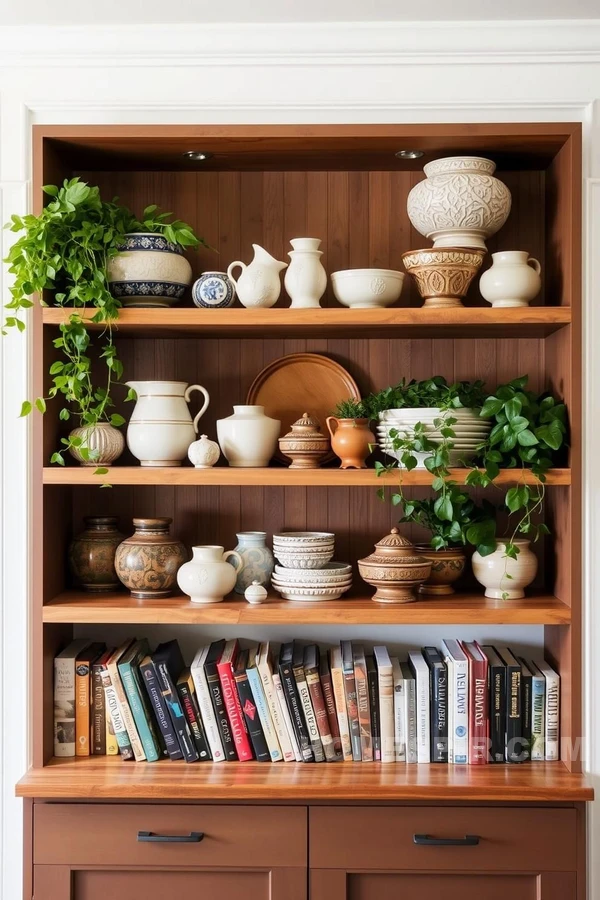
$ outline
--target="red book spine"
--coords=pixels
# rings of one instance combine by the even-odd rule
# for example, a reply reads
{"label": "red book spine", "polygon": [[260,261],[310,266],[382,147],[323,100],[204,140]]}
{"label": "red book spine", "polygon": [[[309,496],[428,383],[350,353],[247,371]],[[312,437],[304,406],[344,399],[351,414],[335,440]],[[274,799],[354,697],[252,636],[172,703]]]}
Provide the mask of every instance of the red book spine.
{"label": "red book spine", "polygon": [[475,659],[467,651],[469,671],[469,765],[480,765],[488,763],[488,731],[489,709],[487,677],[487,659],[483,660]]}
{"label": "red book spine", "polygon": [[241,706],[234,679],[232,661],[218,662],[217,667],[222,689],[225,706],[236,750],[240,761],[246,761],[254,759],[248,736]]}
{"label": "red book spine", "polygon": [[333,739],[334,751],[337,758],[342,759],[342,746],[336,709],[331,676],[329,671],[321,674],[321,683],[331,734]]}

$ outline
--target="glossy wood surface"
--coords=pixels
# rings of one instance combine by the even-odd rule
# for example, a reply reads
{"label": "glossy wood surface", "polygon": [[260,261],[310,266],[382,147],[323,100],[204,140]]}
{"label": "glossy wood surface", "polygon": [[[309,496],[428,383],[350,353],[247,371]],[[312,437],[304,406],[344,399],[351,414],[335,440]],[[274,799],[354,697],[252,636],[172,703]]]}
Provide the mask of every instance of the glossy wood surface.
{"label": "glossy wood surface", "polygon": [[[239,597],[228,599],[220,603],[204,605],[193,603],[184,595],[158,600],[135,600],[125,593],[97,595],[75,591],[64,592],[43,607],[43,622],[54,623],[63,622],[83,624],[103,623],[110,624],[178,624],[269,625],[278,624],[369,625],[454,624],[459,625],[482,624],[543,624],[548,625],[567,624],[570,620],[570,608],[555,597],[528,595],[525,599],[505,602],[485,598],[480,595],[458,593],[447,599],[423,599],[413,603],[396,605],[373,602],[362,584],[362,596],[324,602],[286,602],[273,592],[262,605],[254,606]],[[355,593],[361,591],[360,579],[356,579]]]}
{"label": "glossy wood surface", "polygon": [[29,770],[17,785],[17,795],[42,798],[147,800],[256,801],[365,801],[376,802],[414,800],[516,801],[521,802],[583,801],[593,799],[593,791],[581,775],[569,773],[563,763],[537,763],[517,765],[457,766],[435,765],[385,765],[378,763],[305,764],[301,763],[200,763],[188,766],[184,762],[130,763],[111,757],[52,760],[46,766]]}

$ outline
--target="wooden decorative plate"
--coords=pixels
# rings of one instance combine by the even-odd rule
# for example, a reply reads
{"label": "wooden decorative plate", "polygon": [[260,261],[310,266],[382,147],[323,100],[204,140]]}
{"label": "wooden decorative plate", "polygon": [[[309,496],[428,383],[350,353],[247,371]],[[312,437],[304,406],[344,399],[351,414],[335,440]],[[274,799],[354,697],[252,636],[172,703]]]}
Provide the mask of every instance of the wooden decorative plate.
{"label": "wooden decorative plate", "polygon": [[[281,420],[281,437],[288,432],[292,424],[306,412],[318,418],[323,433],[327,435],[326,418],[332,414],[335,407],[342,400],[349,399],[360,400],[361,396],[355,381],[343,366],[324,355],[306,352],[301,352],[282,357],[269,364],[257,375],[248,392],[247,404],[264,406],[266,415]],[[336,457],[331,451],[321,462],[328,462]],[[289,462],[277,449],[276,458],[282,462]]]}

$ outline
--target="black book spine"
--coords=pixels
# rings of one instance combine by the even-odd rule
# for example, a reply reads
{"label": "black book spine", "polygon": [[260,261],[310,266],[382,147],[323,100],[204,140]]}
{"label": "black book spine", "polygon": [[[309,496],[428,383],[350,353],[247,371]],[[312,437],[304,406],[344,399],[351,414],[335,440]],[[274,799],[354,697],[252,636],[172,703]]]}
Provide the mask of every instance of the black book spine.
{"label": "black book spine", "polygon": [[505,752],[506,763],[519,763],[524,761],[522,731],[522,699],[521,666],[508,664],[507,669],[506,743]]}
{"label": "black book spine", "polygon": [[490,696],[489,700],[490,720],[490,747],[491,763],[503,763],[505,759],[506,708],[506,667],[501,665],[489,665]]}
{"label": "black book spine", "polygon": [[185,759],[189,763],[198,761],[199,755],[193,743],[191,732],[180,703],[178,694],[170,676],[166,661],[158,660],[157,673],[162,692]]}
{"label": "black book spine", "polygon": [[523,761],[528,761],[531,756],[532,728],[532,706],[533,702],[532,691],[532,676],[527,672],[522,672],[521,679],[522,701],[522,713],[521,717],[522,727],[522,745]]}
{"label": "black book spine", "polygon": [[430,754],[432,763],[448,763],[448,690],[446,666],[442,663],[436,663],[430,669]]}
{"label": "black book spine", "polygon": [[368,680],[369,699],[373,748],[373,761],[381,761],[381,730],[379,700],[378,677],[377,668],[368,666],[367,674]]}
{"label": "black book spine", "polygon": [[194,697],[187,684],[182,682],[177,682],[177,689],[183,711],[188,723],[193,742],[195,745],[200,761],[211,761],[211,754],[205,734],[200,713]]}
{"label": "black book spine", "polygon": [[216,662],[214,663],[209,663],[205,665],[205,673],[210,693],[212,703],[223,746],[225,756],[226,760],[233,761],[237,761],[238,758],[222,694],[221,685]]}
{"label": "black book spine", "polygon": [[236,686],[247,729],[250,737],[256,760],[264,762],[271,762],[271,756],[266,741],[250,685],[247,675],[244,673],[235,675]]}
{"label": "black book spine", "polygon": [[154,663],[140,664],[140,672],[151,706],[155,713],[159,729],[169,756],[173,760],[183,759],[183,755],[176,732],[173,727],[170,715],[158,681],[157,674]]}
{"label": "black book spine", "polygon": [[311,747],[308,731],[305,724],[299,696],[292,668],[291,662],[282,661],[279,666],[279,670],[283,689],[291,719],[302,757],[304,762],[310,762],[314,761],[314,757]]}

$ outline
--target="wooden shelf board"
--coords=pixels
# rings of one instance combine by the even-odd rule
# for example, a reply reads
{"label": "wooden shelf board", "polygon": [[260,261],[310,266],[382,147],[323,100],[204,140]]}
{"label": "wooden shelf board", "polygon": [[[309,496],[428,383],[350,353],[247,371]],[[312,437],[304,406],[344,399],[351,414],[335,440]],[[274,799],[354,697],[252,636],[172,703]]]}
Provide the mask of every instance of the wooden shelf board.
{"label": "wooden shelf board", "polygon": [[370,594],[325,602],[287,602],[273,592],[266,603],[253,607],[243,599],[233,598],[217,604],[204,605],[192,603],[185,595],[153,600],[135,600],[125,593],[95,595],[78,591],[67,591],[43,607],[43,621],[47,623],[105,624],[177,624],[270,625],[278,624],[295,625],[338,624],[377,625],[444,624],[531,625],[535,624],[552,625],[568,624],[571,619],[571,609],[555,597],[547,595],[529,596],[521,600],[511,601],[490,600],[478,595],[457,593],[448,599],[420,600],[411,604],[392,605],[373,602]]}
{"label": "wooden shelf board", "polygon": [[[399,475],[396,471],[378,477],[374,469],[344,470],[337,468],[303,469],[291,469],[283,467],[253,468],[230,468],[223,466],[207,469],[197,469],[186,465],[179,467],[114,466],[104,475],[95,475],[95,467],[75,466],[62,467],[52,466],[43,468],[43,483],[48,484],[79,485],[100,485],[104,483],[115,485],[257,486],[302,486],[343,487],[364,486],[375,487],[398,484]],[[506,469],[500,472],[495,484],[507,484],[519,481],[526,484],[536,484],[537,480],[530,470]],[[402,473],[403,486],[425,486],[431,484],[433,476],[423,468]],[[568,485],[572,482],[570,468],[548,470],[546,485]],[[470,470],[466,468],[450,469],[452,479],[463,484]]]}
{"label": "wooden shelf board", "polygon": [[592,800],[594,792],[581,775],[569,773],[562,763],[532,763],[519,765],[457,766],[365,763],[312,764],[292,763],[200,763],[192,765],[165,760],[155,763],[123,762],[120,758],[90,757],[77,759],[53,759],[45,768],[31,768],[16,786],[17,796],[39,798],[145,800],[262,801],[397,801],[450,800],[539,802]]}
{"label": "wooden shelf board", "polygon": [[[478,307],[439,310],[435,309],[396,307],[387,309],[364,309],[324,308],[316,310],[292,310],[288,308],[254,309],[237,308],[218,310],[191,308],[163,309],[121,309],[117,325],[118,331],[129,337],[158,337],[163,336],[188,338],[192,335],[222,337],[258,336],[263,337],[337,337],[343,334],[364,337],[389,337],[394,336],[410,338],[429,337],[459,338],[470,337],[543,337],[571,323],[571,308],[564,306],[540,306],[525,308],[505,309]],[[66,320],[71,313],[70,309],[49,307],[43,310],[43,321],[45,325],[57,326]],[[90,328],[105,327],[89,324]]]}

